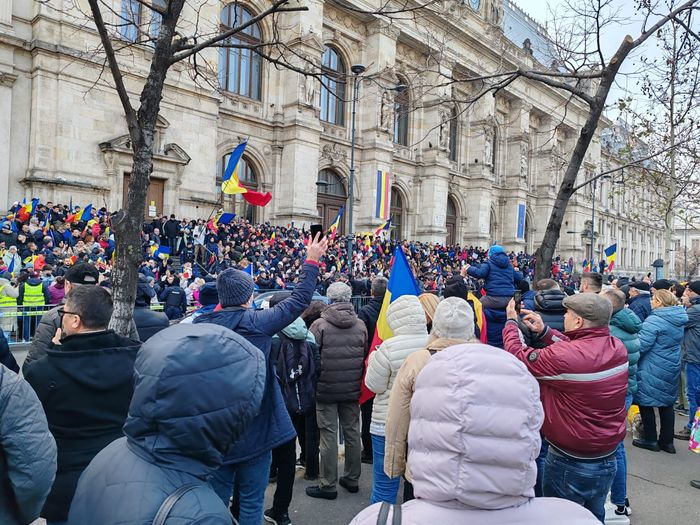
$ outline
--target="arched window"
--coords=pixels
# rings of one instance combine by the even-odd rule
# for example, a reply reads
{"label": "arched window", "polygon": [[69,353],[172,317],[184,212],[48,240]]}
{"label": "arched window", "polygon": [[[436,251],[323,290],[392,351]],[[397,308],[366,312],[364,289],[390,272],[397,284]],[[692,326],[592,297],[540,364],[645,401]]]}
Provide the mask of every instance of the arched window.
{"label": "arched window", "polygon": [[395,143],[403,146],[407,146],[409,141],[409,118],[410,96],[407,88],[395,93],[394,102],[394,128],[393,139]]}
{"label": "arched window", "polygon": [[[224,209],[230,209],[239,217],[255,223],[255,207],[246,202],[240,195],[224,195]],[[237,173],[240,184],[250,190],[259,191],[259,187],[258,178],[250,162],[243,155],[238,166]],[[217,171],[216,181],[217,195],[220,195],[222,178],[230,157],[230,153],[226,153],[220,161]]]}
{"label": "arched window", "polygon": [[346,74],[345,65],[340,55],[332,47],[326,46],[322,58],[322,63],[323,73],[320,94],[320,100],[321,108],[320,117],[323,121],[340,126],[344,125],[345,121],[345,103],[346,85],[345,78]]}
{"label": "arched window", "polygon": [[449,131],[449,160],[453,161],[457,161],[458,151],[458,113],[456,107],[452,107],[450,114]]}
{"label": "arched window", "polygon": [[[337,215],[340,208],[346,205],[346,190],[342,178],[335,171],[328,169],[324,169],[319,172],[317,183],[317,210],[322,224],[325,229],[329,228],[331,224]],[[345,232],[345,217],[348,215],[344,212],[338,234],[342,236]]]}
{"label": "arched window", "polygon": [[446,218],[446,231],[447,229],[446,244],[448,245],[452,245],[456,244],[457,234],[457,208],[453,199],[450,195],[447,199]]}
{"label": "arched window", "polygon": [[[262,57],[253,50],[233,47],[227,48],[221,47],[219,54],[219,84],[226,91],[259,100],[261,96],[262,68]],[[220,31],[226,31],[250,21],[252,15],[248,10],[238,4],[229,4],[222,9]],[[261,34],[258,24],[253,24],[227,39],[226,43],[232,46],[254,46],[261,43]]]}
{"label": "arched window", "polygon": [[400,193],[396,188],[392,187],[390,201],[390,215],[392,219],[392,223],[391,238],[397,240],[403,240],[403,231],[402,227],[403,219],[403,201]]}

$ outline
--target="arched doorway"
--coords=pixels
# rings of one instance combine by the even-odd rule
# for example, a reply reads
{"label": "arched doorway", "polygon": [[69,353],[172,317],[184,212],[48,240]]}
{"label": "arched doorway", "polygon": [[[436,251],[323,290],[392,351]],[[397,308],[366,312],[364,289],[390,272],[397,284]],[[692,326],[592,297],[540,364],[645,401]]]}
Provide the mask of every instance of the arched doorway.
{"label": "arched doorway", "polygon": [[394,187],[392,187],[390,199],[390,215],[392,219],[392,225],[391,238],[397,240],[403,240],[404,236],[402,225],[403,225],[403,216],[404,212],[403,207],[403,200],[399,191]]}
{"label": "arched doorway", "polygon": [[[222,204],[225,211],[230,210],[234,212],[237,218],[245,219],[252,223],[257,222],[257,218],[256,207],[251,205],[244,200],[241,195],[224,195]],[[237,169],[240,184],[249,190],[260,191],[259,184],[259,179],[253,167],[244,154],[241,159]],[[220,196],[222,178],[230,157],[230,153],[226,153],[220,161],[216,179],[216,194]]]}
{"label": "arched doorway", "polygon": [[497,244],[498,239],[497,238],[497,218],[495,209],[492,207],[490,211],[489,233],[490,241],[490,245]]}
{"label": "arched doorway", "polygon": [[456,244],[457,214],[457,209],[454,201],[452,197],[448,196],[447,200],[446,217],[446,231],[447,229],[446,244],[448,245],[452,245]]}
{"label": "arched doorway", "polygon": [[[346,189],[341,178],[335,171],[328,169],[324,169],[319,172],[317,187],[317,210],[322,222],[323,227],[327,229],[331,224],[337,215],[339,211],[346,203]],[[338,235],[344,235],[346,230],[345,226],[346,222],[347,213],[344,211],[339,228]]]}

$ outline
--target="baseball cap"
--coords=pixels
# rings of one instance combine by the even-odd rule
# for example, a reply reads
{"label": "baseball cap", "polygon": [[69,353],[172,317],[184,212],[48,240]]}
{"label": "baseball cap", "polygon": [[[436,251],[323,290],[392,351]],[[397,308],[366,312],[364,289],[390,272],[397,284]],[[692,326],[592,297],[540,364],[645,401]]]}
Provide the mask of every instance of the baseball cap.
{"label": "baseball cap", "polygon": [[82,263],[77,263],[69,267],[65,274],[65,279],[73,284],[90,284],[94,285],[98,283],[99,279],[99,273],[96,267],[88,263],[80,262]]}
{"label": "baseball cap", "polygon": [[571,310],[581,317],[593,323],[597,326],[602,326],[608,324],[612,315],[612,303],[607,299],[597,294],[583,293],[565,297],[562,303],[564,307]]}

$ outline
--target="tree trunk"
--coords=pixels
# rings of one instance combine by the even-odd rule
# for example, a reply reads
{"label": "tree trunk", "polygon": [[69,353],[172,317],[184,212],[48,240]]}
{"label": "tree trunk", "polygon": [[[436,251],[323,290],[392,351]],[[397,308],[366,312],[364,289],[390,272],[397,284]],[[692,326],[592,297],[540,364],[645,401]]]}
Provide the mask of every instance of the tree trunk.
{"label": "tree trunk", "polygon": [[[536,280],[547,278],[551,277],[551,264],[559,238],[569,201],[574,192],[574,188],[577,176],[589,146],[595,134],[610,89],[617,73],[622,63],[634,46],[634,41],[627,35],[613,57],[603,71],[602,77],[593,100],[589,107],[589,115],[580,133],[555,201],[542,242],[535,253],[536,273]],[[590,226],[595,229],[595,224]]]}

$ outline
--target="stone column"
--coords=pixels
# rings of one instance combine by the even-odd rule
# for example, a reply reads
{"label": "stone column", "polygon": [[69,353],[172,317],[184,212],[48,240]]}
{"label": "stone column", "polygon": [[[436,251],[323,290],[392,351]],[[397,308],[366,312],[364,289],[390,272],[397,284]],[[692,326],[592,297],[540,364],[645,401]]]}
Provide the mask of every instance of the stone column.
{"label": "stone column", "polygon": [[11,125],[12,107],[12,86],[16,80],[17,76],[12,73],[0,73],[0,208],[7,209],[11,203],[9,201],[10,158],[11,156],[11,135],[12,129]]}
{"label": "stone column", "polygon": [[12,23],[12,0],[0,0],[0,25],[11,27]]}

